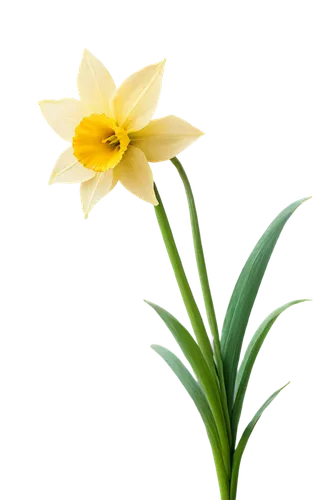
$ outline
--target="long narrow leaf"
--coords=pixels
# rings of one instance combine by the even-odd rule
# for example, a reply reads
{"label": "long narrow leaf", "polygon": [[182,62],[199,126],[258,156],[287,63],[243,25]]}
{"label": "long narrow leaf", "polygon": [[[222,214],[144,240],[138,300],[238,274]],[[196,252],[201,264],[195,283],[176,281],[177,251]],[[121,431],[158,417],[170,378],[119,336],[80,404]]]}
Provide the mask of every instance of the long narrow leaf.
{"label": "long narrow leaf", "polygon": [[161,356],[178,378],[189,394],[197,408],[205,425],[207,433],[211,446],[215,463],[221,495],[226,495],[228,492],[228,479],[225,472],[221,451],[219,437],[214,418],[206,398],[200,386],[189,371],[179,359],[179,358],[166,348],[158,345],[151,345],[152,349]]}
{"label": "long narrow leaf", "polygon": [[186,173],[181,163],[176,156],[170,160],[176,168],[184,185],[189,209],[193,240],[198,272],[206,310],[209,325],[214,341],[214,350],[218,375],[219,376],[222,401],[222,405],[227,426],[229,437],[231,438],[230,416],[228,411],[227,398],[224,379],[223,365],[220,346],[219,335],[217,321],[210,288],[203,248],[197,212],[194,197],[190,183]]}
{"label": "long narrow leaf", "polygon": [[230,500],[235,500],[236,498],[238,478],[241,459],[248,441],[256,424],[264,411],[276,397],[289,383],[284,386],[272,394],[256,413],[251,421],[246,428],[241,438],[234,454],[232,468],[232,472],[230,492]]}
{"label": "long narrow leaf", "polygon": [[236,376],[239,359],[243,340],[246,328],[254,302],[267,266],[277,241],[284,226],[290,217],[299,206],[309,198],[306,198],[295,202],[290,205],[280,213],[268,228],[255,247],[245,265],[239,277],[229,303],[223,326],[221,342],[222,356],[224,365],[225,377],[229,409],[231,410],[233,402]]}
{"label": "long narrow leaf", "polygon": [[228,435],[221,402],[219,390],[216,379],[209,368],[196,342],[190,334],[178,321],[178,320],[165,310],[153,303],[146,301],[157,313],[167,326],[182,350],[186,358],[189,362],[206,396],[214,417],[215,422],[217,427],[222,448],[222,454],[227,476],[230,472],[230,452]]}
{"label": "long narrow leaf", "polygon": [[161,320],[169,334],[179,347],[184,358],[186,359],[199,383],[203,387],[207,387],[211,391],[212,397],[219,397],[217,390],[216,383],[198,346],[193,336],[176,315],[172,313],[165,307],[145,297],[143,300],[146,305],[155,313],[156,313]]}
{"label": "long narrow leaf", "polygon": [[161,232],[177,282],[180,291],[194,332],[199,346],[208,365],[214,374],[215,372],[215,367],[213,353],[207,333],[201,316],[186,276],[182,263],[163,204],[156,185],[154,185],[156,197],[159,203],[155,208],[155,212]]}
{"label": "long narrow leaf", "polygon": [[252,370],[254,364],[261,347],[268,333],[280,314],[293,305],[306,301],[304,300],[295,300],[297,301],[292,301],[282,306],[271,313],[261,324],[253,336],[244,356],[243,360],[237,374],[235,389],[235,400],[232,413],[232,430],[234,443],[236,441],[237,431],[239,421],[243,405],[245,395]]}

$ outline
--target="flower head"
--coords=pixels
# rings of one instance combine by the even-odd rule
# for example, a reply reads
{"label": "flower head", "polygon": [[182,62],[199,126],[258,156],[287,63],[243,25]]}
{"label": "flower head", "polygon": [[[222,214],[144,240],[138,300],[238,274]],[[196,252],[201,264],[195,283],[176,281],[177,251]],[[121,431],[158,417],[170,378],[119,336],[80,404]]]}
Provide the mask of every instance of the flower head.
{"label": "flower head", "polygon": [[92,208],[120,182],[130,192],[145,201],[157,205],[153,184],[153,175],[148,162],[160,162],[174,157],[201,136],[202,132],[176,116],[169,116],[156,120],[152,120],[159,98],[165,61],[146,67],[127,78],[118,89],[105,66],[87,50],[84,50],[77,81],[80,100],[68,98],[57,100],[44,100],[39,103],[44,117],[56,133],[72,145],[59,156],[50,178],[50,183],[81,183],[81,199],[83,212],[86,218]]}

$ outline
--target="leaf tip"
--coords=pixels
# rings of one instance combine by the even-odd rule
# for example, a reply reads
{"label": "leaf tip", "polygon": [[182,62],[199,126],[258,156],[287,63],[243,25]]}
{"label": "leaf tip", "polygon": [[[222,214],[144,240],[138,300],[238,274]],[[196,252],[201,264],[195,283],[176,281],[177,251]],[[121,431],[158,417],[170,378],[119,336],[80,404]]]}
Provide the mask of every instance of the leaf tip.
{"label": "leaf tip", "polygon": [[294,382],[291,380],[287,380],[287,381],[284,386],[285,389],[287,389],[287,388],[292,386]]}
{"label": "leaf tip", "polygon": [[316,197],[312,194],[308,194],[303,197],[302,204],[301,206],[304,206],[305,205],[310,201],[314,200]]}

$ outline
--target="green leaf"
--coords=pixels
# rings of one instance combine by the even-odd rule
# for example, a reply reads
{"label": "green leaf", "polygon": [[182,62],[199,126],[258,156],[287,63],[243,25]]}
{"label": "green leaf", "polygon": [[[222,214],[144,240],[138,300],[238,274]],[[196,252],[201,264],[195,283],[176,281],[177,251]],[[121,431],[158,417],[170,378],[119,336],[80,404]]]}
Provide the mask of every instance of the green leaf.
{"label": "green leaf", "polygon": [[243,454],[247,443],[251,435],[253,430],[259,419],[264,411],[276,397],[290,382],[272,394],[256,413],[251,421],[246,428],[241,438],[234,454],[232,468],[232,472],[230,492],[230,500],[235,500],[236,498],[238,478],[240,465]]}
{"label": "green leaf", "polygon": [[210,288],[203,248],[202,243],[198,217],[194,197],[190,183],[185,171],[181,163],[176,156],[170,160],[176,168],[184,185],[189,209],[193,240],[198,272],[206,310],[208,321],[214,342],[214,351],[218,376],[220,383],[222,403],[225,419],[227,423],[228,434],[231,439],[230,415],[229,417],[226,391],[225,387],[223,365],[221,353],[218,328],[214,306]]}
{"label": "green leaf", "polygon": [[219,388],[216,380],[208,366],[197,344],[190,334],[178,321],[178,320],[165,310],[153,303],[146,301],[157,313],[167,326],[182,350],[186,358],[189,362],[204,392],[212,412],[218,432],[222,450],[223,461],[227,475],[230,473],[230,448],[225,421],[220,398]]}
{"label": "green leaf", "polygon": [[224,493],[228,486],[228,480],[225,471],[222,458],[219,437],[214,418],[206,398],[200,386],[189,371],[179,359],[179,358],[167,349],[158,345],[151,345],[152,349],[162,357],[172,370],[185,388],[195,404],[204,422],[212,450],[218,478],[220,488]]}
{"label": "green leaf", "polygon": [[234,442],[236,441],[237,430],[242,409],[245,395],[248,384],[254,363],[262,345],[268,333],[280,314],[293,305],[306,301],[307,300],[297,300],[288,303],[275,310],[264,320],[255,333],[247,349],[240,367],[237,374],[235,389],[235,393],[236,395],[232,413],[232,430]]}
{"label": "green leaf", "polygon": [[159,193],[156,184],[154,186],[156,197],[159,203],[154,208],[157,219],[165,245],[177,282],[180,291],[195,335],[199,346],[208,365],[215,375],[215,367],[213,353],[210,343],[202,318],[186,276],[182,263],[163,204]]}
{"label": "green leaf", "polygon": [[284,226],[290,217],[299,206],[309,198],[307,198],[294,202],[281,212],[268,228],[255,247],[245,265],[239,277],[230,300],[225,318],[222,332],[221,345],[229,409],[232,409],[236,376],[243,339],[252,308],[268,263],[277,241]]}
{"label": "green leaf", "polygon": [[193,336],[176,315],[172,313],[165,307],[146,297],[143,300],[146,305],[160,318],[167,332],[180,348],[183,356],[189,364],[194,374],[201,386],[209,389],[214,397],[219,394],[216,393],[217,387],[211,371],[208,367],[206,362]]}

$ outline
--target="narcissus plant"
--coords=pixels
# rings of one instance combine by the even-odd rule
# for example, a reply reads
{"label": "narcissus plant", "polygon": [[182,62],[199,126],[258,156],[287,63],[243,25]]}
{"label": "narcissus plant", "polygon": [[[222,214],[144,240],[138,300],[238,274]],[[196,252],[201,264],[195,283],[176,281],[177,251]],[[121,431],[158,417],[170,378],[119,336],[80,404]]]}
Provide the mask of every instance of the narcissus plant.
{"label": "narcissus plant", "polygon": [[[249,438],[263,412],[285,386],[273,393],[263,404],[240,436],[238,428],[247,389],[254,364],[262,345],[274,323],[283,312],[305,300],[295,300],[275,309],[258,327],[241,360],[243,341],[252,309],[269,261],[282,230],[293,213],[308,197],[292,203],[277,216],[259,240],[242,270],[231,296],[221,331],[218,327],[213,300],[210,289],[193,192],[184,169],[176,156],[201,136],[202,132],[188,123],[174,116],[152,120],[159,98],[165,61],[147,67],[129,77],[117,90],[112,78],[102,63],[85,50],[78,77],[79,100],[41,101],[40,105],[44,116],[53,129],[71,145],[59,158],[51,175],[50,183],[81,183],[81,196],[83,212],[86,218],[94,205],[113,189],[118,181],[132,193],[153,205],[169,258],[191,323],[192,331],[188,331],[176,318],[164,309],[152,303],[147,302],[158,314],[172,334],[192,369],[193,375],[178,357],[166,348],[157,345],[151,346],[170,367],[188,392],[201,416],[211,445],[217,476],[221,500],[235,500],[236,496],[241,460]],[[148,162],[159,162],[170,159],[176,168],[184,185],[189,207],[195,253],[209,329],[205,325],[182,264],[164,207]]]}

